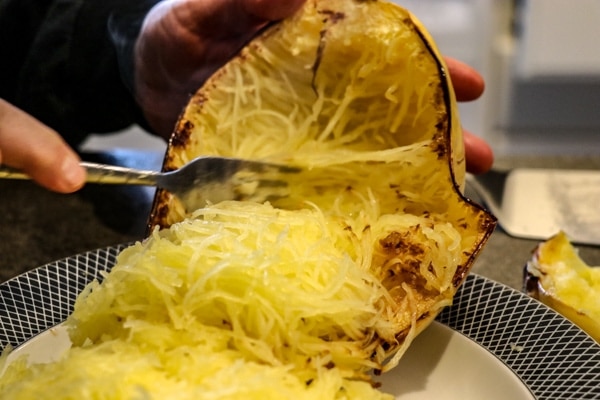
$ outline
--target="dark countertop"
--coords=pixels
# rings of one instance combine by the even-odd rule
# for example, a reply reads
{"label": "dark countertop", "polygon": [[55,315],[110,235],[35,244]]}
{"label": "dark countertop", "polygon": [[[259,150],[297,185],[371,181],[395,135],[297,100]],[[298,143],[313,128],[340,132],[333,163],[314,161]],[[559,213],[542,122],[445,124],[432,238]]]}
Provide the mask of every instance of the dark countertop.
{"label": "dark countertop", "polygon": [[[147,188],[89,185],[76,194],[64,195],[49,192],[30,182],[0,180],[0,282],[46,263],[86,251],[141,239],[146,232],[146,218],[150,210],[153,191]],[[474,265],[473,272],[520,290],[522,283],[522,271],[538,241],[513,238],[505,234],[501,229],[496,229]],[[91,156],[87,159],[150,169],[159,169],[162,156],[155,154],[120,153],[116,154]],[[497,165],[526,166],[562,166],[570,168],[600,168],[600,160],[536,159],[528,158],[526,162],[498,160]],[[600,265],[600,246],[577,246],[583,259],[590,265]]]}
{"label": "dark countertop", "polygon": [[[57,194],[46,190],[29,181],[5,180],[0,179],[0,282],[36,267],[53,261],[87,251],[118,244],[131,242],[144,238],[146,231],[146,219],[151,207],[154,190],[150,188],[88,184],[79,192],[72,194]],[[136,152],[118,150],[109,154],[87,154],[85,160],[146,169],[156,170],[160,168],[162,155],[151,152]]]}

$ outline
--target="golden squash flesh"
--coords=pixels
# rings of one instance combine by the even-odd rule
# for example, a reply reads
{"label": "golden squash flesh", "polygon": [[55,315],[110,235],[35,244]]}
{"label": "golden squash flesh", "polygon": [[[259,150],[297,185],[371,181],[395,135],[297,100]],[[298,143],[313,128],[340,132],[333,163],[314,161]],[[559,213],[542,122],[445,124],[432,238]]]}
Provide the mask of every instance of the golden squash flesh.
{"label": "golden squash flesh", "polygon": [[[232,156],[293,164],[311,169],[293,189],[292,198],[279,206],[286,208],[302,207],[307,200],[326,208],[335,200],[347,214],[356,211],[355,193],[373,192],[384,212],[421,213],[435,211],[460,214],[471,209],[455,193],[454,186],[463,187],[465,164],[460,124],[453,92],[443,61],[426,31],[409,12],[391,3],[375,1],[333,1],[329,2],[310,2],[294,17],[268,29],[215,75],[194,95],[178,123],[170,143],[164,169],[176,169],[199,155]],[[161,192],[150,223],[167,226],[184,218],[187,211],[169,194]]]}
{"label": "golden squash flesh", "polygon": [[597,341],[600,342],[600,268],[587,265],[563,231],[546,241],[539,244],[526,267],[526,279],[525,283],[528,294],[557,311],[584,330]]}

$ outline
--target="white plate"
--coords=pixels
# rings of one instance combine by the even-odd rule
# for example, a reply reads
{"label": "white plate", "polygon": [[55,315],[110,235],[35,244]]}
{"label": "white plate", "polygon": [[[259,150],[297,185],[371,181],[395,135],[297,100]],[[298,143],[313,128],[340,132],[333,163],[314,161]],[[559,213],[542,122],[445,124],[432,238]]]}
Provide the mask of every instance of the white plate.
{"label": "white plate", "polygon": [[498,359],[482,347],[459,333],[438,322],[434,322],[430,327],[417,337],[397,367],[389,373],[382,376],[382,391],[396,395],[396,399],[409,400],[429,400],[433,399],[448,400],[452,399],[523,400],[535,399],[527,387],[514,372]]}
{"label": "white plate", "polygon": [[[470,275],[457,294],[453,305],[442,312],[435,323],[418,337],[397,368],[380,378],[383,383],[382,389],[404,400],[437,399],[512,399],[600,399],[600,345],[570,322],[540,303],[517,291],[477,275]],[[124,245],[88,252],[49,264],[19,276],[0,285],[0,345],[22,346],[17,350],[35,354],[34,362],[48,362],[70,344],[60,324],[70,313],[76,297],[86,284],[111,268]]]}
{"label": "white plate", "polygon": [[[433,398],[441,400],[457,399],[520,400],[530,400],[535,399],[524,383],[504,364],[483,348],[457,332],[438,322],[434,323],[420,335],[409,349],[395,370],[374,379],[382,383],[381,390],[395,395],[398,400],[428,400]],[[13,360],[24,355],[28,357],[29,364],[48,363],[58,360],[63,352],[69,350],[71,343],[66,329],[62,324],[45,331],[23,344],[9,355],[7,366]],[[457,360],[461,361],[457,367]],[[5,371],[0,371],[1,376]]]}

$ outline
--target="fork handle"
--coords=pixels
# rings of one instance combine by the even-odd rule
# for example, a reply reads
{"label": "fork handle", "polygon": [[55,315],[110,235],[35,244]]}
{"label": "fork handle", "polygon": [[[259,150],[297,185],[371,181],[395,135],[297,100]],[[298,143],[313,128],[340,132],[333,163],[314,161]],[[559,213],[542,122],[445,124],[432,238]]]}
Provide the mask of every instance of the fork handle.
{"label": "fork handle", "polygon": [[[86,169],[87,173],[86,182],[90,183],[107,184],[123,184],[136,185],[155,186],[160,173],[153,171],[136,169],[89,162],[81,162],[80,165]],[[31,177],[19,170],[6,166],[0,166],[0,178],[5,179],[31,180]]]}

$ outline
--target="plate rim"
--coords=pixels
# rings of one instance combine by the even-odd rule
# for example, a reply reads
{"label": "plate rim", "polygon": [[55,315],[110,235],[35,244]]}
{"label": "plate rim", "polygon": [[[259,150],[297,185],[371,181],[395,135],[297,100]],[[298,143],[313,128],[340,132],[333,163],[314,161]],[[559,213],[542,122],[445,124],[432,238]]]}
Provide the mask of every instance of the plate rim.
{"label": "plate rim", "polygon": [[[600,344],[566,318],[538,301],[515,289],[475,273],[471,272],[459,289],[451,306],[446,307],[437,317],[437,321],[468,338],[495,356],[518,376],[537,399],[557,400],[562,399],[600,399]],[[76,297],[87,284],[95,279],[101,280],[103,276],[116,262],[118,254],[133,243],[129,242],[88,251],[45,264],[16,276],[0,284],[0,351],[9,346],[15,348],[46,330],[63,322],[71,312]]]}

